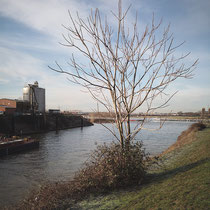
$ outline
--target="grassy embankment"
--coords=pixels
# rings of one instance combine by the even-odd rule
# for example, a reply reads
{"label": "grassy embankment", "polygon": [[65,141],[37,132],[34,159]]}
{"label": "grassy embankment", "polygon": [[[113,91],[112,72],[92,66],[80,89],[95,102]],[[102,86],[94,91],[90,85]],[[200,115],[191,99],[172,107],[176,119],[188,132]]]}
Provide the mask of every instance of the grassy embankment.
{"label": "grassy embankment", "polygon": [[112,193],[104,196],[92,197],[76,204],[75,208],[78,209],[210,209],[210,128],[203,129],[205,130],[195,132],[192,128],[181,135],[176,143],[160,156],[160,160],[163,164],[162,167],[156,167],[150,170],[150,177],[147,182],[142,186],[137,187]]}
{"label": "grassy embankment", "polygon": [[145,183],[138,186],[132,187],[122,190],[118,190],[105,194],[90,196],[81,194],[79,197],[72,198],[71,194],[68,190],[68,184],[59,184],[44,187],[40,192],[33,194],[32,197],[21,204],[17,209],[91,209],[210,209],[210,128],[207,128],[201,131],[196,131],[200,128],[193,125],[178,138],[177,142],[169,148],[169,149],[159,156],[159,160],[162,164],[160,166],[154,165],[150,169]]}

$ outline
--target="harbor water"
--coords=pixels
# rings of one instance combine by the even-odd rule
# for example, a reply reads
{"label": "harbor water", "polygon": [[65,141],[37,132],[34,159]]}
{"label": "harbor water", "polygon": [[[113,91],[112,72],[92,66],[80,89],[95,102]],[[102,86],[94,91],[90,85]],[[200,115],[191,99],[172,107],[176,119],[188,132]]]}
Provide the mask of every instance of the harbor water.
{"label": "harbor water", "polygon": [[[88,158],[88,155],[96,146],[105,142],[108,143],[114,140],[114,138],[110,132],[100,124],[95,124],[94,126],[64,130],[59,131],[58,133],[54,132],[50,132],[34,136],[32,137],[40,139],[40,144],[39,148],[17,154],[0,157],[0,206],[12,204],[16,204],[31,192],[31,190],[36,189],[41,185],[49,181],[65,181],[71,179],[74,174]],[[153,131],[147,130],[143,130],[136,136],[136,140],[141,140],[147,152],[148,152],[152,155],[159,154],[175,142],[178,136],[192,124],[191,122],[167,121],[160,130]],[[147,124],[147,129],[158,128],[159,122],[153,121]],[[112,124],[107,124],[105,125],[111,128]],[[135,122],[133,122],[133,126],[135,126]]]}

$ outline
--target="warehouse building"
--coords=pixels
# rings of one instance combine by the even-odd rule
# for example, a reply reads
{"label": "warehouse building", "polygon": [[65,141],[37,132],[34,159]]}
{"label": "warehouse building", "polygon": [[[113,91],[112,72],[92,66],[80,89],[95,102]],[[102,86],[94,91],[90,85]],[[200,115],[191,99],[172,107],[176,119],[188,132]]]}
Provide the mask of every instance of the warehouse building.
{"label": "warehouse building", "polygon": [[24,113],[44,113],[45,111],[45,89],[41,88],[38,86],[38,82],[37,81],[33,84],[30,84],[26,85],[23,89],[23,100],[10,99],[4,98],[0,99],[0,114],[11,114],[15,113],[19,114]]}

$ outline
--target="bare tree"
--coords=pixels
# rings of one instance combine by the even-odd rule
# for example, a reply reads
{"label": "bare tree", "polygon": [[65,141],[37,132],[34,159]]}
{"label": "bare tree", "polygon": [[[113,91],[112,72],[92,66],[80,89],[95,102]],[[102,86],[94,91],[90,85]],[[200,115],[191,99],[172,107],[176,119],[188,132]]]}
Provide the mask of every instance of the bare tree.
{"label": "bare tree", "polygon": [[[69,34],[63,36],[65,41],[64,46],[74,48],[80,52],[83,57],[89,59],[89,65],[84,65],[79,63],[72,53],[70,66],[74,71],[65,70],[56,62],[57,68],[50,67],[52,70],[69,75],[69,80],[86,88],[95,100],[104,106],[108,112],[115,114],[116,126],[118,130],[118,135],[109,129],[120,142],[124,149],[142,128],[147,115],[157,109],[165,107],[170,100],[174,95],[167,95],[165,91],[170,84],[178,78],[192,78],[192,72],[196,66],[197,60],[191,66],[187,66],[182,62],[189,54],[178,56],[175,55],[176,49],[184,43],[174,46],[174,39],[172,35],[169,31],[169,25],[165,28],[160,38],[157,39],[156,35],[159,31],[161,25],[161,21],[156,25],[153,17],[151,26],[146,26],[142,34],[139,34],[137,27],[137,17],[135,22],[132,26],[132,30],[126,29],[126,19],[129,8],[123,13],[121,1],[118,2],[118,14],[112,13],[117,22],[117,30],[111,27],[107,20],[103,20],[98,9],[91,13],[87,19],[82,19],[78,13],[75,20],[69,11],[69,15],[71,23],[71,27],[65,27]],[[145,114],[144,120],[138,123],[135,128],[131,128],[130,118],[133,113],[143,106],[147,106],[147,110]],[[161,95],[167,98],[160,104],[155,106],[154,102],[160,99]]]}

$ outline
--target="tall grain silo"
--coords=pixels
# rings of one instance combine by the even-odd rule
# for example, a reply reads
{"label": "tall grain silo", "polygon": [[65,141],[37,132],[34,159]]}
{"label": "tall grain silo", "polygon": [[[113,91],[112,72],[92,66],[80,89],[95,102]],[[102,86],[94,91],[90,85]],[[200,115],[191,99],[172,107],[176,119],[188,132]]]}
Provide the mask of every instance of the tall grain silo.
{"label": "tall grain silo", "polygon": [[43,113],[45,112],[45,89],[38,86],[38,82],[37,81],[33,84],[30,84],[26,85],[23,89],[23,99],[24,101],[28,101],[30,102],[31,110],[33,111],[37,111]]}
{"label": "tall grain silo", "polygon": [[30,90],[30,86],[28,85],[24,87],[23,90],[23,100],[26,101],[30,101],[30,94],[31,96]]}

